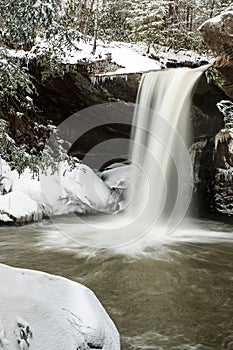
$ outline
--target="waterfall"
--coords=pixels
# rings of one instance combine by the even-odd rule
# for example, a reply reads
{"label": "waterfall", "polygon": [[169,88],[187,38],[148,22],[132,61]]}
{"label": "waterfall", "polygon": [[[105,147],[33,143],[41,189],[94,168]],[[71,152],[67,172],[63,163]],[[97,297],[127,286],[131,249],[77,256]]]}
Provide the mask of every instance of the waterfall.
{"label": "waterfall", "polygon": [[[121,248],[130,253],[139,250],[144,246],[151,246],[155,240],[171,239],[167,233],[173,232],[185,216],[191,200],[193,185],[192,161],[188,150],[189,142],[189,130],[188,115],[194,89],[200,77],[207,66],[196,69],[182,68],[149,72],[144,74],[139,88],[132,129],[130,156],[132,164],[120,169],[124,172],[128,190],[128,198],[125,198],[125,190],[122,201],[126,199],[121,208],[114,215],[94,216],[81,216],[69,217],[69,225],[65,225],[57,219],[56,226],[72,241],[80,244],[93,247],[102,247]],[[102,198],[102,192],[97,189],[95,193]]]}
{"label": "waterfall", "polygon": [[131,172],[132,186],[131,201],[126,214],[140,227],[143,221],[145,225],[144,231],[156,225],[166,225],[166,231],[171,232],[175,229],[183,218],[189,206],[192,194],[192,165],[188,150],[190,135],[188,117],[194,89],[200,77],[207,66],[195,69],[183,68],[163,70],[144,74],[139,88],[133,123],[131,148],[132,174]]}

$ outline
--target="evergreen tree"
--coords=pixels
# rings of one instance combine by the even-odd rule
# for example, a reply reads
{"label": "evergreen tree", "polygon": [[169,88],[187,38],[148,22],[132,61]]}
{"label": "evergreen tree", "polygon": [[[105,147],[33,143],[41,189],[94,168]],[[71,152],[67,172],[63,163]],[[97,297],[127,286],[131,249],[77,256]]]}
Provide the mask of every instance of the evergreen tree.
{"label": "evergreen tree", "polygon": [[166,8],[166,1],[160,0],[161,1],[139,0],[133,0],[129,7],[129,15],[128,22],[131,28],[131,36],[132,40],[137,41],[143,41],[147,43],[148,47],[152,44],[161,41],[161,32],[164,27],[164,19]]}
{"label": "evergreen tree", "polygon": [[[35,157],[41,150],[47,137],[50,135],[51,131],[43,117],[42,112],[37,109],[34,102],[37,94],[34,78],[30,76],[27,66],[27,55],[24,53],[22,57],[16,50],[29,50],[36,44],[37,38],[47,41],[47,48],[43,54],[36,56],[37,62],[43,70],[43,76],[52,74],[53,71],[58,72],[61,67],[61,63],[59,59],[62,50],[71,47],[73,39],[79,39],[80,33],[72,28],[68,22],[67,7],[62,6],[62,0],[0,0],[0,119],[5,119],[7,122],[7,131],[9,136],[3,137],[4,131],[0,136],[2,140],[1,145],[1,154],[4,152],[14,164],[17,157],[22,159],[22,164],[28,165],[29,159],[33,167]],[[44,125],[40,124],[42,120]],[[16,151],[18,147],[18,153]]]}
{"label": "evergreen tree", "polygon": [[105,0],[103,3],[102,12],[101,10],[99,21],[99,33],[100,37],[108,40],[121,41],[129,41],[130,37],[130,27],[128,21],[127,23],[128,13],[129,9],[128,8],[129,3],[128,0],[117,0],[119,1],[111,0]]}
{"label": "evergreen tree", "polygon": [[94,6],[95,0],[81,0],[78,2],[74,0],[67,0],[64,7],[65,13],[64,20],[66,24],[70,24],[68,25],[75,30],[79,31],[85,35],[93,35],[94,12]]}
{"label": "evergreen tree", "polygon": [[49,0],[45,1],[41,0],[0,0],[0,12],[1,22],[0,26],[1,32],[1,43],[10,48],[29,50],[34,45],[37,34],[48,38],[57,32],[57,20],[59,19],[61,8],[61,0]]}
{"label": "evergreen tree", "polygon": [[205,49],[202,45],[198,31],[198,27],[206,20],[214,16],[228,7],[230,3],[226,0],[193,0],[159,0],[155,1],[143,0],[133,0],[129,6],[129,14],[127,19],[131,29],[131,33],[130,36],[132,40],[145,42],[149,46],[154,43],[171,47],[178,49],[183,48],[201,50]]}
{"label": "evergreen tree", "polygon": [[9,49],[20,50],[18,49],[30,50],[36,42],[36,38],[44,39],[48,41],[47,49],[44,54],[37,57],[40,62],[40,66],[44,68],[44,77],[54,71],[58,72],[60,63],[59,58],[61,51],[64,47],[69,49],[72,45],[72,40],[80,38],[80,33],[76,30],[72,29],[68,20],[67,7],[62,6],[62,0],[0,0],[0,43],[1,47],[0,54],[0,86],[1,90],[0,99],[0,111],[2,116],[13,117],[17,115],[17,113],[30,114],[33,109],[33,100],[29,103],[36,93],[36,89],[28,71],[26,62],[22,62],[16,55],[12,55]]}

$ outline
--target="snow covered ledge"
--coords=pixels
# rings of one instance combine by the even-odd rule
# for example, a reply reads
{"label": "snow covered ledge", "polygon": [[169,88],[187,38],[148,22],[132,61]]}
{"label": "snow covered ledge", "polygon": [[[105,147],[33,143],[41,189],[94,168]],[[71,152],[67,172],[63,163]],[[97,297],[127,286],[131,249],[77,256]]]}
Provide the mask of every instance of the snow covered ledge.
{"label": "snow covered ledge", "polygon": [[13,268],[5,265],[0,264],[0,279],[1,283],[0,294],[0,350],[7,350],[88,350],[92,349],[115,350],[120,349],[120,344],[118,331],[101,304],[95,296],[92,291],[80,284],[61,277],[51,275],[36,271]]}

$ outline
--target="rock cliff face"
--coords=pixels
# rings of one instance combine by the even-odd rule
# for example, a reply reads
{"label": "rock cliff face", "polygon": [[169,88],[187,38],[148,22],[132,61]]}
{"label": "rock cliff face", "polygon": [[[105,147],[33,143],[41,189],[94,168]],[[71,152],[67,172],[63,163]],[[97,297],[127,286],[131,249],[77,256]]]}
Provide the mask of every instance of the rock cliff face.
{"label": "rock cliff face", "polygon": [[[211,50],[215,56],[215,60],[210,70],[216,83],[226,95],[226,98],[222,95],[220,100],[215,102],[215,104],[221,100],[226,101],[217,105],[222,114],[222,124],[216,123],[212,135],[208,142],[212,143],[211,147],[212,161],[208,164],[209,184],[208,188],[206,192],[209,194],[209,206],[215,211],[232,216],[233,214],[233,135],[232,131],[233,125],[233,105],[231,101],[233,100],[233,11],[227,11],[214,18],[207,21],[199,28],[204,42]],[[203,155],[207,155],[207,153],[204,148]],[[204,171],[205,164],[200,168]]]}
{"label": "rock cliff face", "polygon": [[[134,103],[136,99],[141,74],[130,74],[122,76],[117,76],[113,78],[109,76],[97,78],[93,75],[102,72],[97,68],[90,65],[76,64],[67,67],[67,73],[62,77],[52,77],[37,85],[38,91],[37,104],[39,109],[42,110],[46,120],[50,120],[57,126],[73,114],[84,110],[92,106],[121,101],[129,103]],[[94,116],[94,112],[86,113],[86,123],[87,125],[93,117],[103,119],[103,125],[108,119],[108,124],[99,126],[98,129],[90,130],[79,138],[75,144],[71,148],[70,153],[81,159],[95,146],[100,143],[109,139],[120,138],[128,138],[130,134],[131,123],[133,114],[133,107],[129,105],[124,111],[125,124],[115,123],[120,117],[107,112],[107,110],[101,112],[100,108],[96,108],[97,115]],[[30,65],[31,75],[39,75],[40,80],[40,72],[36,65]],[[124,147],[119,150],[119,156],[125,156],[128,148]],[[109,62],[105,61],[105,66],[101,68],[106,72],[109,68]],[[106,153],[111,152],[107,148]],[[82,122],[79,127],[83,127]]]}
{"label": "rock cliff face", "polygon": [[[38,105],[45,111],[47,119],[51,119],[57,125],[74,113],[78,111],[85,114],[85,118],[80,118],[80,128],[84,127],[81,123],[91,124],[91,119],[96,118],[103,121],[103,125],[91,130],[81,136],[73,145],[70,152],[81,159],[85,158],[85,163],[94,168],[98,168],[96,164],[104,164],[100,158],[105,156],[96,151],[95,146],[112,139],[121,138],[125,141],[118,142],[116,147],[112,150],[111,142],[105,142],[105,152],[113,161],[126,160],[128,156],[129,144],[126,139],[129,139],[134,109],[133,104],[135,102],[141,74],[131,74],[127,76],[100,78],[93,79],[87,67],[77,66],[72,72],[65,74],[63,78],[57,78],[49,79],[43,86],[39,87]],[[223,91],[213,83],[209,84],[204,74],[197,87],[194,95],[191,116],[194,138],[191,148],[195,175],[195,196],[199,203],[196,207],[199,213],[207,212],[209,208],[218,209],[218,202],[216,193],[221,193],[221,186],[217,189],[215,185],[216,162],[215,137],[224,126],[223,115],[218,109],[216,103],[228,98]],[[121,108],[117,108],[115,112],[110,108],[110,112],[103,104],[107,102],[115,102],[122,101],[129,103]],[[124,123],[120,123],[123,115]],[[89,112],[85,111],[87,107]]]}
{"label": "rock cliff face", "polygon": [[227,11],[214,18],[206,21],[200,28],[200,32],[204,42],[211,50],[216,58],[213,66],[214,70],[217,75],[217,81],[228,97],[233,98],[233,11]]}
{"label": "rock cliff face", "polygon": [[215,137],[215,150],[214,154],[215,170],[215,177],[214,196],[213,198],[215,207],[219,212],[230,215],[233,215],[233,103],[228,101],[229,102],[223,102],[218,105],[220,109],[224,115],[224,120],[225,124],[223,130],[222,128]]}
{"label": "rock cliff face", "polygon": [[[232,12],[220,16],[215,20],[210,20],[204,23],[201,29],[203,39],[217,57],[213,68],[218,72],[217,83],[208,83],[204,73],[194,95],[191,116],[194,134],[194,139],[191,147],[195,176],[195,196],[199,202],[197,211],[201,213],[212,210],[233,215],[232,181],[230,176],[231,170],[230,154],[231,144],[230,137],[226,138],[221,137],[226,128],[223,115],[216,106],[220,101],[230,99],[233,94],[233,87],[231,92],[231,84],[233,84],[233,64],[231,27],[233,29],[233,16]],[[75,155],[82,159],[88,154],[89,158],[84,160],[91,166],[95,168],[95,161],[99,156],[96,152],[95,146],[108,140],[117,138],[128,139],[130,135],[131,124],[133,115],[133,103],[135,102],[141,74],[131,74],[113,77],[94,77],[109,70],[110,62],[105,61],[94,67],[87,64],[79,64],[68,67],[63,77],[56,77],[48,79],[44,84],[38,85],[39,94],[37,99],[38,107],[44,111],[46,119],[51,120],[58,125],[72,114],[90,107],[108,102],[123,101],[129,103],[123,110],[117,111],[117,115],[109,114],[107,109],[98,109],[100,114],[93,112],[85,119],[88,124],[88,118],[96,117],[109,123],[89,131],[80,137],[71,148],[70,153]],[[111,158],[117,160],[126,160],[129,146],[128,141],[117,143],[122,146],[115,149]],[[38,67],[32,64],[30,68],[33,75],[40,74]],[[106,143],[105,154],[111,154],[111,143]],[[124,114],[124,124],[115,122],[121,119]],[[224,163],[226,158],[229,165]]]}

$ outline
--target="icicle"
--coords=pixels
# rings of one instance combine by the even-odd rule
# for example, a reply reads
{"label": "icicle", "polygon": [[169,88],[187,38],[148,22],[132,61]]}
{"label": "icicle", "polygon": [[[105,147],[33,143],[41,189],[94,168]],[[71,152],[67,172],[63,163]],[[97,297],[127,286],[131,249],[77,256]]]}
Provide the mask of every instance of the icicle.
{"label": "icicle", "polygon": [[219,144],[219,143],[223,143],[225,142],[229,143],[228,142],[231,137],[228,129],[221,129],[219,133],[215,136],[215,150],[216,152]]}
{"label": "icicle", "polygon": [[97,77],[95,76],[90,76],[91,83],[95,86],[97,81]]}
{"label": "icicle", "polygon": [[231,101],[227,100],[221,100],[218,104],[217,102],[217,106],[219,110],[224,116],[224,120],[226,128],[233,128],[233,103]]}
{"label": "icicle", "polygon": [[228,164],[228,169],[225,169],[219,168],[216,170],[216,174],[215,176],[216,180],[221,181],[228,182],[232,182],[233,180],[233,167],[229,167],[229,165]]}

